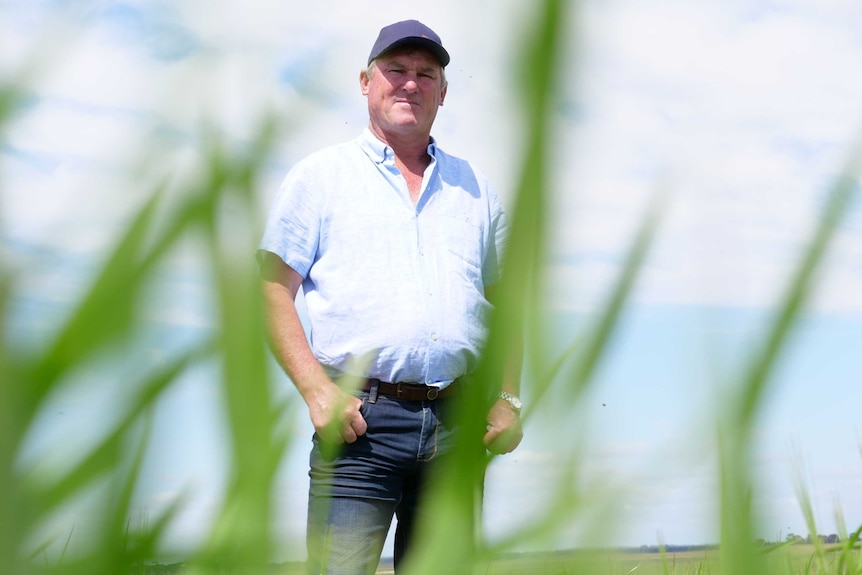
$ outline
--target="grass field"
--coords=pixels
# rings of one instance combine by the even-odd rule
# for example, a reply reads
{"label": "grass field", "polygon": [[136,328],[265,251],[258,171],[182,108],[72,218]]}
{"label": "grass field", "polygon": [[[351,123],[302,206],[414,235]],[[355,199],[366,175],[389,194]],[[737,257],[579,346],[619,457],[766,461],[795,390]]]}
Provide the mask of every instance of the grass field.
{"label": "grass field", "polygon": [[[473,572],[487,575],[705,575],[722,573],[719,548],[711,547],[693,550],[658,552],[642,552],[622,550],[581,550],[538,553],[510,554],[478,566]],[[798,544],[765,551],[764,574],[799,575],[824,572],[819,566],[818,558],[823,556],[827,573],[842,573],[850,574],[859,572],[839,565],[842,549],[841,545],[827,545],[820,549],[811,544]],[[302,575],[306,572],[303,563],[294,562],[272,566],[271,575]],[[170,574],[182,575],[187,571],[180,565],[151,567],[146,575]],[[394,573],[391,562],[384,559],[377,571],[377,575],[389,575]],[[853,553],[858,557],[858,549]]]}
{"label": "grass field", "polygon": [[[556,558],[536,558],[532,561],[522,561],[520,565],[503,563],[491,569],[488,573],[511,574],[541,573],[551,575],[557,574],[598,573],[605,575],[617,575],[714,574],[723,573],[719,549],[676,551],[664,553],[623,553],[617,552],[595,553],[575,553]],[[839,567],[841,546],[826,546],[819,550],[812,545],[791,545],[764,552],[763,574],[774,573],[798,575],[812,573],[859,573],[845,566]],[[857,548],[854,555],[857,559],[859,552]]]}
{"label": "grass field", "polygon": [[[478,572],[488,575],[567,575],[584,574],[617,575],[715,574],[722,573],[719,550],[714,548],[696,550],[641,553],[614,550],[598,551],[570,551],[550,553],[538,553],[509,556],[492,561]],[[801,574],[824,572],[815,567],[820,553],[813,545],[792,545],[764,553],[766,573]],[[826,546],[822,551],[826,556],[827,570],[839,561],[840,546]],[[378,574],[391,573],[391,568],[383,567],[378,570]],[[841,572],[833,569],[825,572]],[[851,573],[858,572],[848,570],[842,572]]]}

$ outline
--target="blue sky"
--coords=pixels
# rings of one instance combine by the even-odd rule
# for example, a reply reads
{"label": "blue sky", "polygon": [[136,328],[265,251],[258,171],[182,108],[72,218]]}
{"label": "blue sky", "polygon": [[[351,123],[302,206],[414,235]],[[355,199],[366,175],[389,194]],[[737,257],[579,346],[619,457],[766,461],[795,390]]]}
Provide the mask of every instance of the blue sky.
{"label": "blue sky", "polygon": [[[542,495],[569,467],[562,454],[578,450],[577,485],[624,487],[609,501],[619,521],[612,540],[619,545],[715,541],[714,409],[763,335],[770,313],[816,220],[824,196],[862,128],[862,78],[855,72],[862,57],[862,10],[854,0],[816,0],[703,2],[672,0],[662,2],[584,1],[573,23],[559,80],[563,89],[557,120],[547,306],[558,319],[554,337],[568,343],[591,321],[617,271],[625,248],[659,182],[672,191],[669,209],[624,324],[583,406],[548,402],[547,415],[528,424],[526,441],[516,453],[496,461],[489,473],[486,514],[492,538],[517,527],[542,508]],[[21,112],[0,137],[0,229],[3,259],[20,271],[12,325],[25,344],[42,341],[86,285],[103,249],[157,179],[169,173],[176,183],[194,173],[200,125],[211,122],[227,137],[242,142],[270,109],[292,120],[290,138],[280,143],[260,185],[261,218],[289,165],[318,147],[355,137],[367,121],[356,78],[379,27],[415,16],[438,31],[454,59],[446,72],[451,86],[433,133],[446,151],[469,158],[490,177],[508,203],[514,191],[523,129],[515,113],[519,24],[531,16],[530,3],[477,1],[308,3],[160,1],[1,2],[0,71],[5,79],[39,62]],[[833,509],[837,500],[851,529],[862,521],[862,461],[858,415],[862,394],[862,202],[857,198],[838,233],[809,310],[774,374],[767,408],[758,426],[757,468],[763,487],[764,538],[806,532],[793,487],[797,471],[810,490],[823,532],[835,532]],[[219,445],[219,399],[205,368],[188,375],[159,408],[153,458],[140,505],[155,508],[187,489],[192,495],[174,533],[179,542],[200,537],[219,498],[226,456]],[[158,287],[164,306],[150,317],[156,337],[145,357],[155,360],[212,326],[207,278],[189,250],[172,259]],[[104,375],[83,374],[54,402],[62,418],[46,415],[30,450],[34,461],[85,446],[104,403],[123,395]],[[279,477],[279,529],[286,541],[299,541],[304,526],[306,443],[311,428],[287,380],[279,387],[291,400],[298,440]],[[590,524],[581,518],[554,543],[560,546],[583,544]],[[164,173],[139,173],[142,152],[164,167]]]}

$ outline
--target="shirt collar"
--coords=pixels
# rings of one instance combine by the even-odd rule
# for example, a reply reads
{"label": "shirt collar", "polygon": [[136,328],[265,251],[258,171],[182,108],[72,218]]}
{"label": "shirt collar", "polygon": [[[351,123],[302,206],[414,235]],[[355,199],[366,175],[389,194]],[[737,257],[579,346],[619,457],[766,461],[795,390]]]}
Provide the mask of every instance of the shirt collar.
{"label": "shirt collar", "polygon": [[[367,126],[358,139],[359,145],[372,161],[379,164],[388,161],[394,160],[394,153],[391,147],[387,145],[376,137]],[[436,141],[433,136],[429,138],[428,153],[431,157],[436,159],[437,146]]]}

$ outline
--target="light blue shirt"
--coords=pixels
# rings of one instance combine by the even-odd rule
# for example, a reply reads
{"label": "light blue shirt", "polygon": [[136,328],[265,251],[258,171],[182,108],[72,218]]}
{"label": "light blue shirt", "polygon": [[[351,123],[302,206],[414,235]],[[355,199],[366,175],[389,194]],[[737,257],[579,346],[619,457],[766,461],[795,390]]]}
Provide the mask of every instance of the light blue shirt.
{"label": "light blue shirt", "polygon": [[464,160],[445,154],[432,139],[427,151],[433,159],[425,171],[418,203],[413,206],[405,181],[394,163],[394,152],[367,129],[358,139],[314,153],[295,165],[286,176],[271,211],[259,249],[272,252],[305,278],[302,285],[311,326],[311,346],[314,354],[332,376],[350,373],[391,382],[416,382],[443,386],[474,369],[486,335],[486,321],[490,308],[483,289],[499,280],[501,259],[509,229],[500,201],[485,177]]}

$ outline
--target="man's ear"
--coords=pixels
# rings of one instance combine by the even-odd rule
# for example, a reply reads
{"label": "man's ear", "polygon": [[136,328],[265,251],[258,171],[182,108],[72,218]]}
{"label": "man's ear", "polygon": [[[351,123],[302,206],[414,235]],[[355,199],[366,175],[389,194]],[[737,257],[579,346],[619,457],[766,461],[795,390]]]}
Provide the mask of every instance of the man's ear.
{"label": "man's ear", "polygon": [[368,96],[368,88],[370,81],[368,74],[367,69],[360,70],[359,78],[360,86],[362,95]]}
{"label": "man's ear", "polygon": [[442,87],[440,100],[439,105],[439,106],[443,106],[448,87],[448,83]]}

